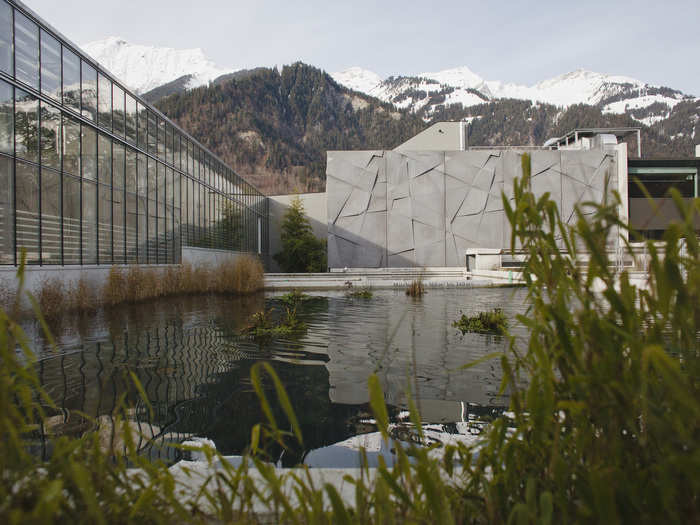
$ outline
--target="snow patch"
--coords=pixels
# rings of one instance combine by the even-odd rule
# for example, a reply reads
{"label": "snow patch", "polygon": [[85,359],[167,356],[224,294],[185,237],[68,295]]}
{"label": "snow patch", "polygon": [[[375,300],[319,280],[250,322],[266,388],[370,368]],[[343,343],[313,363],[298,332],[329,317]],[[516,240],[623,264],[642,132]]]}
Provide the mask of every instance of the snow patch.
{"label": "snow patch", "polygon": [[82,45],[83,50],[136,93],[141,94],[186,75],[192,75],[186,88],[192,88],[207,84],[218,77],[235,71],[236,69],[221,68],[208,59],[200,48],[181,50],[171,48],[132,44],[121,38],[113,36]]}

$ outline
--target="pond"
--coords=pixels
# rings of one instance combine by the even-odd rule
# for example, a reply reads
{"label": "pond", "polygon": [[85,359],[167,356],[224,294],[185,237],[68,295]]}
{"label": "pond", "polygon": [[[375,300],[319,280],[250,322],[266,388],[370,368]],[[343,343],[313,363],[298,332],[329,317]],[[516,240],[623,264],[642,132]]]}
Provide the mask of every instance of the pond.
{"label": "pond", "polygon": [[[257,341],[240,334],[252,314],[263,309],[283,310],[279,297],[271,294],[246,297],[206,296],[170,298],[116,308],[85,317],[66,319],[53,327],[57,344],[54,349],[41,337],[37,323],[27,323],[25,327],[39,359],[37,368],[41,383],[61,409],[49,415],[44,424],[44,435],[77,434],[99,424],[100,439],[119,447],[111,414],[121,401],[126,407],[130,423],[141,435],[139,447],[144,453],[170,461],[180,458],[178,450],[162,445],[196,436],[210,439],[224,455],[240,455],[250,443],[250,431],[264,416],[250,379],[251,366],[260,361],[269,361],[285,385],[301,426],[304,443],[298,450],[269,452],[281,465],[290,466],[304,461],[315,466],[344,466],[330,445],[375,431],[368,404],[367,376],[378,374],[393,421],[406,419],[408,387],[415,399],[423,420],[448,433],[477,432],[480,423],[507,407],[507,396],[499,393],[501,378],[498,360],[490,360],[464,370],[461,366],[506,346],[506,338],[480,334],[461,334],[451,323],[463,313],[469,315],[496,307],[502,308],[509,319],[511,333],[523,338],[524,329],[513,318],[525,310],[525,289],[512,288],[431,289],[420,300],[406,296],[402,290],[376,290],[372,299],[348,298],[341,292],[327,292],[302,303],[296,311],[308,328],[297,336]],[[129,379],[129,371],[137,376],[153,409],[152,414]],[[37,444],[39,454],[50,454],[52,440],[46,437]],[[274,389],[269,379],[264,385],[269,398],[274,399]],[[280,425],[285,421],[282,411],[273,404]]]}

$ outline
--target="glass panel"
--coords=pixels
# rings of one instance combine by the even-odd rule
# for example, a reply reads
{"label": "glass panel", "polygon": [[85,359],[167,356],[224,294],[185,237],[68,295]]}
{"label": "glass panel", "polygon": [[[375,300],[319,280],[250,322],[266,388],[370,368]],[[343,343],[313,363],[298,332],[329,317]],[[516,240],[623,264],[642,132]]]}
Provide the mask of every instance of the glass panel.
{"label": "glass panel", "polygon": [[0,3],[0,69],[11,75],[13,74],[13,47],[12,42],[13,38],[12,21],[12,8],[4,1]]}
{"label": "glass panel", "polygon": [[173,165],[178,169],[181,169],[180,144],[181,138],[180,134],[176,131],[174,131],[173,153],[174,153]]}
{"label": "glass panel", "polygon": [[112,82],[105,76],[99,73],[98,80],[98,99],[99,125],[111,131],[112,127]]}
{"label": "glass panel", "polygon": [[165,160],[165,123],[163,119],[158,118],[158,120],[157,155],[160,159]]}
{"label": "glass panel", "polygon": [[175,250],[174,244],[173,227],[173,214],[174,214],[172,206],[168,206],[166,209],[165,225],[166,237],[166,252],[167,256],[166,261],[168,263],[173,263]]}
{"label": "glass panel", "polygon": [[[157,180],[156,197],[151,196],[148,198],[156,198],[159,203],[164,203],[166,194],[165,193],[165,166],[161,163],[157,163]],[[158,216],[162,216],[162,210],[159,210]]]}
{"label": "glass panel", "polygon": [[112,230],[113,240],[113,259],[114,263],[121,263],[125,262],[125,251],[124,243],[125,239],[124,228],[124,190],[114,187],[112,197],[112,218],[113,226]]}
{"label": "glass panel", "polygon": [[14,106],[13,87],[6,83],[0,80],[0,152],[12,155],[14,152]]}
{"label": "glass panel", "polygon": [[147,223],[146,206],[146,198],[139,196],[137,199],[138,232],[138,261],[140,264],[144,264],[148,261],[147,257],[148,253],[147,249],[148,243]]}
{"label": "glass panel", "polygon": [[136,205],[137,199],[136,195],[132,193],[126,193],[126,223],[125,227],[126,245],[126,257],[127,263],[137,263],[137,240],[136,236],[137,232],[137,209]]}
{"label": "glass panel", "polygon": [[80,183],[79,179],[65,174],[63,176],[63,264],[80,264]]}
{"label": "glass panel", "polygon": [[79,176],[80,174],[80,126],[77,121],[64,115],[63,118],[63,171]]}
{"label": "glass panel", "polygon": [[149,111],[148,114],[148,153],[156,155],[157,151],[157,121],[156,117],[153,113]]}
{"label": "glass panel", "polygon": [[112,202],[111,187],[100,183],[98,186],[98,248],[99,264],[112,263]]}
{"label": "glass panel", "polygon": [[41,92],[59,101],[61,100],[61,47],[59,41],[41,29]]}
{"label": "glass panel", "polygon": [[83,61],[82,64],[82,115],[86,118],[94,122],[97,118],[97,72],[91,65]]}
{"label": "glass panel", "polygon": [[15,77],[33,87],[39,90],[39,33],[38,26],[17,10],[15,12]]}
{"label": "glass panel", "polygon": [[38,117],[39,107],[39,103],[36,98],[19,89],[15,89],[15,140],[16,156],[35,162],[39,162],[38,153],[39,144],[38,137],[38,127],[39,121]]}
{"label": "glass panel", "polygon": [[13,171],[13,160],[8,157],[0,156],[0,264],[14,264],[14,240],[13,187],[14,180]]}
{"label": "glass panel", "polygon": [[[114,143],[113,146],[113,166],[112,185],[117,188],[124,188],[125,180],[124,182],[125,166],[125,148],[122,144]],[[131,155],[129,159],[132,171],[135,171],[135,155],[132,150],[128,150]]]}
{"label": "glass panel", "polygon": [[112,142],[111,138],[99,133],[98,138],[98,181],[104,184],[111,184],[112,166]]}
{"label": "glass panel", "polygon": [[158,262],[157,255],[158,240],[157,233],[157,224],[156,205],[155,201],[148,199],[148,263],[155,264]]}
{"label": "glass panel", "polygon": [[53,168],[57,170],[61,170],[60,156],[61,140],[60,136],[61,130],[61,113],[59,109],[41,101],[41,164]]}
{"label": "glass panel", "polygon": [[[137,182],[136,152],[130,148],[126,148],[126,172],[125,170],[126,179],[125,183],[128,192],[136,193]],[[117,184],[115,181],[115,185]]]}
{"label": "glass panel", "polygon": [[125,122],[125,108],[124,91],[114,83],[113,88],[113,129],[115,134],[122,137],[124,136]]}
{"label": "glass panel", "polygon": [[22,162],[16,162],[16,229],[17,251],[17,261],[19,261],[22,248],[26,249],[27,263],[39,263],[40,259],[39,238],[39,191],[38,168]]}
{"label": "glass panel", "polygon": [[77,55],[72,52],[63,46],[63,104],[76,112],[80,112],[80,61]]}
{"label": "glass panel", "polygon": [[137,102],[137,108],[138,146],[143,150],[147,150],[147,131],[148,117],[147,110],[141,104]]}
{"label": "glass panel", "polygon": [[84,179],[82,187],[82,264],[97,264],[97,196],[96,192],[97,188],[95,183]]}
{"label": "glass panel", "polygon": [[126,111],[125,115],[126,119],[126,139],[132,143],[136,143],[136,101],[133,97],[126,93]]}
{"label": "glass panel", "polygon": [[147,185],[148,180],[147,171],[147,165],[146,156],[142,154],[138,154],[137,161],[137,192],[139,196],[145,197],[147,193],[148,186]]}
{"label": "glass panel", "polygon": [[59,172],[48,169],[43,169],[41,173],[41,241],[42,264],[61,264],[61,228],[60,205],[61,177]]}
{"label": "glass panel", "polygon": [[81,157],[82,165],[82,175],[84,179],[96,180],[97,176],[97,135],[95,130],[89,126],[85,125],[81,125],[82,139]]}
{"label": "glass panel", "polygon": [[165,134],[166,132],[165,139],[165,158],[166,162],[171,164],[173,163],[172,156],[173,149],[172,146],[172,138],[173,140],[172,127],[166,122]]}

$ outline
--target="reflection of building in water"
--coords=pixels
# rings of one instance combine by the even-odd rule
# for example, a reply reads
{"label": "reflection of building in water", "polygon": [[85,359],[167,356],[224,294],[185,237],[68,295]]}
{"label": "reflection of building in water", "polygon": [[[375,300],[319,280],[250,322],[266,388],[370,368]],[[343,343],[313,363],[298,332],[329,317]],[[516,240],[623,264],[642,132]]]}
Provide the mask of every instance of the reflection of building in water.
{"label": "reflection of building in water", "polygon": [[[428,293],[419,301],[398,301],[390,299],[391,303],[379,303],[381,297],[370,302],[348,301],[334,301],[330,303],[329,318],[330,331],[328,352],[330,360],[326,365],[330,373],[330,399],[337,403],[357,404],[368,402],[367,377],[374,372],[380,379],[387,403],[405,407],[405,392],[409,386],[418,400],[423,417],[436,420],[459,420],[462,401],[487,405],[503,405],[506,398],[497,394],[500,383],[500,370],[496,361],[489,361],[462,371],[462,366],[488,353],[503,349],[506,343],[504,339],[476,334],[461,335],[451,325],[450,319],[455,317],[455,305],[437,293]],[[348,318],[357,320],[350,326],[341,320]],[[469,296],[465,295],[461,301],[470,301]]]}

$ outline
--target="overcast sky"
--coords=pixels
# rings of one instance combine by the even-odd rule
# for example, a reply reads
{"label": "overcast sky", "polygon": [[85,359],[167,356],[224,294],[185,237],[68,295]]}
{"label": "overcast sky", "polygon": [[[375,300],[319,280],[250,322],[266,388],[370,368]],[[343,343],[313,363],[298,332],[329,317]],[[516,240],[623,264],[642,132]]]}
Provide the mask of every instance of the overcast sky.
{"label": "overcast sky", "polygon": [[528,85],[578,68],[633,77],[646,82],[669,86],[700,97],[700,0],[656,0],[560,1],[410,1],[310,0],[306,1],[230,0],[24,0],[26,4],[72,41],[82,43],[118,35],[132,43],[179,48],[201,47],[206,55],[221,67],[245,68],[303,61],[333,72],[357,65],[384,76],[417,73],[466,66],[487,80],[500,80]]}

